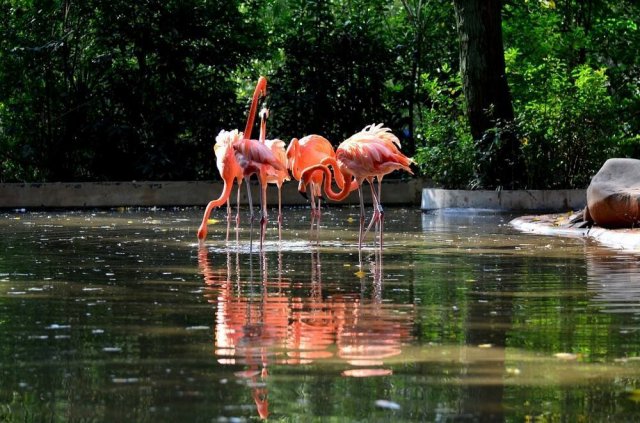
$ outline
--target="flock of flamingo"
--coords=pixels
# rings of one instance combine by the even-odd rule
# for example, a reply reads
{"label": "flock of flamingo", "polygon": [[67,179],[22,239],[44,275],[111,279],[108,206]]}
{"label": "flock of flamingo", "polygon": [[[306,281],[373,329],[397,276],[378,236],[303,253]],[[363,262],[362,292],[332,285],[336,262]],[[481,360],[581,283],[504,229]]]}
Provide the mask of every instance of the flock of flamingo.
{"label": "flock of flamingo", "polygon": [[[233,184],[237,183],[237,202],[236,229],[239,225],[240,193],[242,181],[246,183],[252,223],[254,218],[249,179],[251,175],[256,174],[260,187],[261,218],[260,247],[263,245],[267,221],[266,195],[268,183],[278,186],[278,227],[281,232],[282,215],[281,204],[281,188],[284,182],[290,180],[290,175],[299,182],[298,191],[310,200],[312,219],[320,217],[322,191],[332,201],[342,201],[354,190],[358,190],[360,205],[360,221],[358,243],[360,251],[367,233],[374,225],[380,236],[380,248],[382,248],[382,240],[384,213],[381,204],[381,181],[384,176],[395,170],[403,170],[413,174],[409,166],[414,162],[401,152],[399,139],[381,124],[369,125],[343,142],[334,150],[330,141],[321,135],[311,134],[300,139],[294,138],[286,148],[283,141],[276,139],[266,140],[266,124],[269,112],[265,107],[260,113],[260,131],[258,141],[251,138],[258,102],[266,95],[267,79],[261,76],[255,88],[244,132],[223,130],[218,134],[214,148],[217,167],[224,183],[223,191],[219,197],[207,204],[197,235],[200,245],[204,244],[210,215],[214,208],[227,204],[228,222],[231,218],[230,196]],[[369,224],[365,229],[365,216],[362,189],[362,185],[365,180],[370,184],[373,203],[373,214]],[[332,178],[339,189],[338,193],[332,189]],[[377,190],[373,185],[377,179]]]}

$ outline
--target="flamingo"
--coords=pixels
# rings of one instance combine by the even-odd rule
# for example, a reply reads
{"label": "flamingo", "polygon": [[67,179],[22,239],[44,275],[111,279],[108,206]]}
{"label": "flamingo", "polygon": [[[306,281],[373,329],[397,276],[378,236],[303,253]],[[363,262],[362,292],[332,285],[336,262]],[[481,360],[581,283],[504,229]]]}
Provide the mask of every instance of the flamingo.
{"label": "flamingo", "polygon": [[[238,182],[238,212],[236,216],[236,227],[239,223],[239,207],[240,185],[246,175],[245,170],[240,165],[235,154],[236,150],[235,146],[241,143],[246,138],[250,138],[254,122],[258,102],[260,98],[266,94],[267,79],[261,76],[255,88],[246,125],[244,132],[232,131],[221,131],[216,139],[216,146],[220,138],[220,145],[217,151],[214,145],[214,149],[217,159],[217,165],[224,183],[223,190],[219,198],[208,203],[205,209],[201,225],[198,230],[197,235],[200,244],[203,244],[207,234],[207,223],[210,215],[213,209],[227,203],[230,195],[234,180]],[[249,202],[251,206],[251,198],[250,191],[248,191]],[[249,189],[248,180],[247,181],[247,189]]]}
{"label": "flamingo", "polygon": [[[322,136],[314,134],[310,134],[300,139],[293,138],[287,148],[287,166],[291,171],[293,178],[305,185],[304,189],[299,188],[300,192],[306,196],[306,185],[310,184],[310,192],[311,214],[312,218],[319,218],[321,211],[321,189],[323,181],[323,173],[319,171],[309,174],[308,178],[303,182],[301,176],[303,171],[307,168],[321,163],[325,160],[336,167],[336,154],[330,142]],[[339,188],[343,189],[344,181],[341,173],[336,173],[335,178]]]}
{"label": "flamingo", "polygon": [[[266,122],[270,112],[265,108],[260,112],[261,121],[260,140],[266,144],[272,152],[277,160],[285,167],[283,170],[278,170],[270,166],[265,167],[267,184],[276,184],[278,191],[278,223],[279,239],[281,239],[282,209],[281,204],[281,189],[284,182],[290,180],[289,172],[286,168],[287,158],[285,148],[285,144],[282,140],[276,139],[266,139]],[[264,195],[266,200],[266,192]]]}
{"label": "flamingo", "polygon": [[[250,190],[248,181],[251,175],[256,174],[259,182],[261,193],[261,218],[260,249],[263,245],[267,221],[266,198],[266,191],[268,175],[268,170],[270,167],[277,171],[286,171],[286,166],[278,160],[272,151],[264,141],[265,131],[261,130],[260,140],[254,140],[247,137],[241,140],[234,142],[233,147],[236,159],[243,171],[248,191]],[[251,221],[253,221],[254,217],[251,197],[249,194],[248,198],[251,211]],[[254,109],[253,115],[256,113]]]}
{"label": "flamingo", "polygon": [[[224,183],[223,190],[219,198],[208,203],[197,235],[198,239],[203,242],[207,234],[207,225],[210,214],[213,209],[227,202],[228,222],[229,223],[231,212],[229,198],[234,181],[238,182],[238,189],[237,198],[238,206],[236,218],[236,228],[239,223],[239,213],[240,191],[241,184],[244,177],[242,170],[235,158],[232,147],[233,143],[242,138],[242,134],[236,130],[230,131],[221,130],[216,139],[216,143],[214,147],[214,152],[216,156],[216,164]],[[227,239],[228,237],[228,225],[227,227]]]}
{"label": "flamingo", "polygon": [[[336,193],[332,189],[330,179],[331,173],[327,165],[332,165],[331,160],[323,160],[320,164],[309,167],[302,172],[299,190],[304,193],[306,185],[314,173],[319,169],[325,174],[324,187],[325,194],[334,201],[342,201],[348,196],[354,182],[358,190],[360,206],[359,251],[361,248],[365,234],[364,227],[364,207],[361,186],[365,179],[370,183],[374,209],[374,214],[367,230],[371,227],[374,222],[380,222],[380,244],[382,249],[382,231],[383,212],[379,200],[381,192],[381,181],[383,176],[395,170],[404,170],[413,174],[409,166],[414,162],[399,151],[400,142],[396,136],[391,133],[389,128],[374,124],[367,126],[362,130],[341,143],[336,150],[337,167],[333,168],[335,175],[341,174],[345,182],[340,191]],[[377,195],[373,187],[374,178],[378,180],[378,192]]]}

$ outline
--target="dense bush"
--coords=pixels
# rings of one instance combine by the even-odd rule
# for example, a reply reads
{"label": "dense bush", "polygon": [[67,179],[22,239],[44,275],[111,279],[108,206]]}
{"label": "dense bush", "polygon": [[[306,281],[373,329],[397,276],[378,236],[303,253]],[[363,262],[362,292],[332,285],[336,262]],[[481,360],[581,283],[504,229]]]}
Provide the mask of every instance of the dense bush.
{"label": "dense bush", "polygon": [[437,77],[426,74],[422,74],[422,81],[423,91],[430,100],[429,108],[425,107],[421,116],[422,120],[418,128],[418,147],[414,159],[418,163],[421,173],[431,178],[436,184],[452,188],[470,188],[474,180],[474,161],[475,151],[474,144],[464,112],[464,101],[460,78],[457,72],[453,72],[449,66],[445,64],[437,74]]}

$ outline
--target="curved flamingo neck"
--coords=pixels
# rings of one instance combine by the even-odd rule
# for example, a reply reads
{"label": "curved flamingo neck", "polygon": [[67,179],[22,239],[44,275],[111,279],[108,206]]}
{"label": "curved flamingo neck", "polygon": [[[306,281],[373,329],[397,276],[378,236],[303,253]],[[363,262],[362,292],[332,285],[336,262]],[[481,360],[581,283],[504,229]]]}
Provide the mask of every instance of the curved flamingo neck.
{"label": "curved flamingo neck", "polygon": [[251,139],[251,135],[254,123],[257,108],[257,104],[261,96],[267,95],[266,94],[267,81],[265,77],[261,76],[259,79],[253,94],[252,102],[249,113],[244,133],[244,139]]}
{"label": "curved flamingo neck", "polygon": [[[335,169],[334,174],[334,179],[339,188],[342,190],[346,182],[346,179],[348,179],[352,176],[350,174],[341,172],[338,163],[336,159],[332,157],[325,157],[320,163],[324,165],[331,166]],[[359,185],[358,181],[354,179],[349,183],[348,188],[349,192],[358,189]]]}
{"label": "curved flamingo neck", "polygon": [[[301,179],[306,180],[306,177],[318,169],[324,172],[324,191],[328,198],[334,201],[342,201],[348,196],[351,191],[351,184],[344,184],[339,192],[334,192],[331,185],[332,174],[327,165],[319,164],[305,169],[302,173]],[[340,173],[343,180],[350,180],[351,175],[343,173],[337,168],[333,169],[336,173]]]}
{"label": "curved flamingo neck", "polygon": [[227,182],[227,180],[223,179],[224,186],[223,191],[218,199],[210,201],[207,205],[204,213],[202,222],[198,230],[197,235],[198,239],[203,242],[206,237],[207,233],[207,225],[209,217],[213,209],[222,205],[226,203],[230,196],[231,192],[231,188],[233,184],[233,180]]}

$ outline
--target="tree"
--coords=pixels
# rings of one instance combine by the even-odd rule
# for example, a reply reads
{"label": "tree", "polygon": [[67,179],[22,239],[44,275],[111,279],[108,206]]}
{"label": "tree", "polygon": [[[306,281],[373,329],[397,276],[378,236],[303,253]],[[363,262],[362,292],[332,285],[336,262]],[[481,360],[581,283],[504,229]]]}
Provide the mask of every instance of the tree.
{"label": "tree", "polygon": [[383,35],[384,23],[383,2],[363,0],[348,2],[308,2],[296,0],[291,2],[289,21],[279,43],[284,59],[270,80],[269,105],[273,109],[272,129],[280,137],[300,137],[313,133],[322,134],[336,144],[368,124],[382,122],[393,127],[393,115],[385,107],[385,86],[392,68],[393,58]]}
{"label": "tree", "polygon": [[238,127],[243,120],[242,108],[235,95],[235,72],[248,66],[263,38],[260,26],[254,26],[250,0],[207,2],[201,0],[169,1],[147,0],[138,2],[93,0],[51,0],[42,2],[22,1],[0,2],[0,181],[25,180],[48,181],[72,180],[189,179],[214,177],[212,146],[220,129]]}
{"label": "tree", "polygon": [[460,69],[467,106],[467,112],[472,134],[477,146],[477,171],[478,185],[482,187],[499,187],[514,188],[520,185],[522,168],[518,142],[513,125],[514,114],[510,92],[506,77],[501,22],[501,9],[502,5],[500,0],[454,0],[460,50]]}

